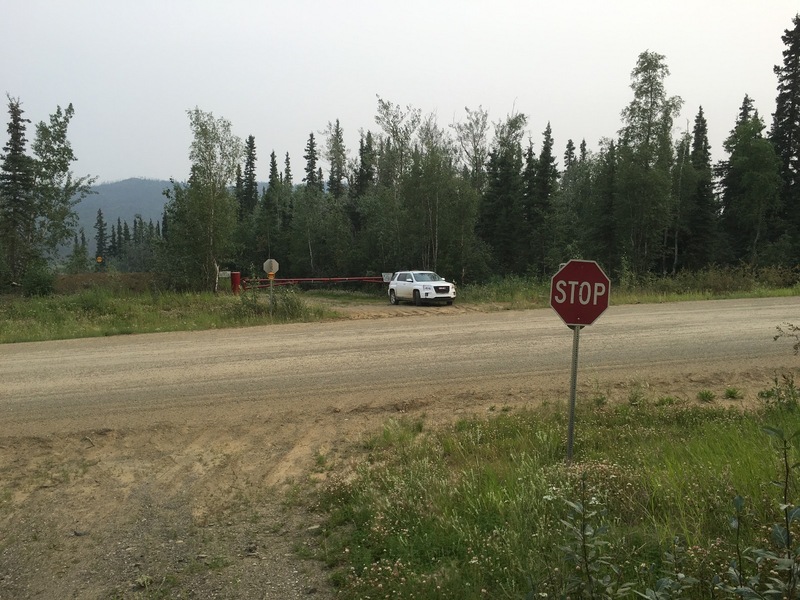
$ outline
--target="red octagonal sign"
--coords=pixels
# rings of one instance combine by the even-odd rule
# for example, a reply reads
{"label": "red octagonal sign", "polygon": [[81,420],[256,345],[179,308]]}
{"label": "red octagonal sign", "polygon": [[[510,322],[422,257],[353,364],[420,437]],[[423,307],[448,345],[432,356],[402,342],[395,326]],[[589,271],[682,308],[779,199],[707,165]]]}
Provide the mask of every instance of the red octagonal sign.
{"label": "red octagonal sign", "polygon": [[610,290],[610,280],[597,263],[593,261],[572,259],[565,265],[551,278],[550,305],[568,326],[581,326],[590,325],[605,311],[609,304]]}

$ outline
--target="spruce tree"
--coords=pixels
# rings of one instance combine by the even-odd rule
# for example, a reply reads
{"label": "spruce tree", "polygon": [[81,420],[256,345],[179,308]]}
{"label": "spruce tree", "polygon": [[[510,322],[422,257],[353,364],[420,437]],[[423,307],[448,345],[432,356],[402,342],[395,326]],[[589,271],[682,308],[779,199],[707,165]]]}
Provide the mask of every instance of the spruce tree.
{"label": "spruce tree", "polygon": [[102,209],[98,209],[94,227],[95,231],[95,255],[97,258],[97,266],[98,270],[101,270],[107,257],[108,244],[107,239],[107,227],[103,216]]}
{"label": "spruce tree", "polygon": [[[169,231],[168,215],[166,208],[162,211],[161,228],[161,235],[162,239],[166,242],[168,241]],[[118,226],[118,241],[121,234],[119,224]],[[121,247],[121,242],[118,242],[118,247]]]}
{"label": "spruce tree", "polygon": [[118,257],[124,255],[124,244],[122,223],[121,218],[118,217],[116,227],[116,239],[114,243]]}
{"label": "spruce tree", "polygon": [[24,113],[19,100],[8,96],[8,110],[10,118],[7,129],[9,139],[3,148],[2,163],[0,170],[0,236],[4,253],[5,268],[0,270],[8,273],[12,281],[18,281],[25,272],[31,262],[38,257],[35,235],[37,212],[34,190],[36,162],[26,153],[27,138],[26,133],[26,124],[31,122],[23,117]]}
{"label": "spruce tree", "polygon": [[523,155],[521,142],[527,120],[524,114],[514,114],[507,117],[506,121],[495,124],[495,139],[489,153],[486,188],[479,206],[479,214],[476,230],[479,237],[491,248],[495,263],[494,271],[499,274],[516,273],[519,265],[519,237],[523,199],[523,182],[522,177]]}
{"label": "spruce tree", "polygon": [[112,222],[111,228],[110,237],[108,241],[107,252],[109,258],[115,258],[119,256],[119,251],[117,245],[117,237],[116,226]]}
{"label": "spruce tree", "polygon": [[368,131],[361,134],[359,142],[358,160],[346,205],[346,210],[352,231],[357,234],[363,228],[363,219],[360,207],[362,200],[376,185],[377,173],[377,154],[372,133]]}
{"label": "spruce tree", "polygon": [[[545,213],[547,204],[555,192],[557,188],[559,173],[553,152],[554,142],[549,121],[543,134],[542,150],[539,155],[538,166],[536,172],[535,192],[537,208]],[[574,146],[573,148],[573,160],[574,158]]]}
{"label": "spruce tree", "polygon": [[533,142],[529,140],[524,156],[524,165],[522,175],[523,188],[522,201],[520,241],[520,254],[524,265],[537,264],[538,258],[543,256],[544,252],[541,237],[534,233],[539,229],[539,216],[536,205],[536,191],[538,160],[534,150]]}
{"label": "spruce tree", "polygon": [[769,231],[774,228],[781,186],[780,169],[780,160],[772,143],[763,136],[764,124],[757,111],[753,111],[750,97],[746,95],[736,125],[723,145],[730,158],[718,167],[722,201],[720,223],[721,231],[727,243],[727,260],[734,264],[744,261],[752,265],[761,264],[764,251],[768,248],[770,240]]}
{"label": "spruce tree", "polygon": [[328,123],[325,158],[329,161],[330,168],[328,182],[328,191],[333,197],[337,199],[343,196],[346,188],[346,169],[347,153],[343,138],[343,132],[338,118],[334,124]]}
{"label": "spruce tree", "polygon": [[34,156],[27,155],[27,124],[31,122],[26,119],[19,100],[7,95],[10,119],[7,128],[9,139],[0,156],[0,271],[0,285],[5,279],[18,280],[33,263],[42,261],[55,254],[59,246],[73,237],[76,217],[72,207],[89,192],[94,179],[87,177],[75,178],[69,168],[75,158],[67,137],[68,125],[74,112],[71,104],[65,111],[59,108],[50,118],[49,123],[41,122],[36,126],[36,133],[31,148]]}
{"label": "spruce tree", "polygon": [[368,130],[366,134],[362,133],[359,142],[359,153],[358,164],[353,187],[351,191],[352,196],[357,198],[362,196],[376,184],[376,178],[377,156],[372,133]]}
{"label": "spruce tree", "polygon": [[718,210],[714,189],[714,178],[711,160],[711,152],[708,136],[708,125],[701,105],[695,118],[692,136],[690,160],[696,179],[695,188],[689,199],[687,210],[687,233],[684,246],[683,266],[696,270],[716,261],[717,245],[716,238]]}
{"label": "spruce tree", "polygon": [[262,195],[262,201],[261,212],[262,218],[261,223],[268,228],[267,239],[269,239],[269,232],[275,230],[281,225],[278,219],[280,204],[283,194],[284,185],[278,168],[276,155],[273,150],[270,155],[270,164],[267,185]]}
{"label": "spruce tree", "polygon": [[552,202],[557,190],[559,174],[553,152],[554,146],[551,126],[549,121],[543,135],[542,147],[537,163],[533,185],[532,196],[532,219],[533,225],[531,233],[537,248],[536,254],[532,257],[532,264],[528,265],[538,275],[544,274],[546,269],[545,259],[549,252],[552,236],[549,230],[548,222],[552,214]]}
{"label": "spruce tree", "polygon": [[276,155],[273,150],[270,155],[269,173],[266,188],[263,192],[256,222],[258,248],[269,258],[273,258],[273,249],[278,249],[275,243],[282,228],[283,223],[280,217],[282,204],[285,193],[283,182],[278,168]]}
{"label": "spruce tree", "polygon": [[242,170],[240,165],[236,165],[236,170],[234,188],[234,194],[237,204],[237,215],[239,221],[243,220],[245,214],[244,207],[244,198],[243,187],[244,187]]}
{"label": "spruce tree", "polygon": [[305,153],[303,156],[306,161],[305,172],[305,176],[303,180],[308,188],[322,189],[322,183],[319,178],[317,162],[318,160],[318,155],[315,137],[312,131],[309,136],[305,149]]}
{"label": "spruce tree", "polygon": [[670,273],[675,274],[683,261],[685,239],[692,236],[689,230],[689,215],[696,189],[697,174],[691,161],[692,134],[686,130],[683,134],[676,147],[676,159],[672,169],[673,183],[673,199],[671,209],[672,222],[665,232],[661,268],[662,274]]}
{"label": "spruce tree", "polygon": [[270,162],[267,186],[267,191],[273,190],[269,193],[276,193],[281,184],[280,174],[278,170],[277,159],[275,152],[273,150],[270,155]]}
{"label": "spruce tree", "polygon": [[568,140],[564,156],[564,167],[565,171],[569,169],[571,165],[575,162],[576,158],[575,147],[574,143],[572,139],[568,139]]}
{"label": "spruce tree", "polygon": [[781,191],[782,215],[794,239],[793,263],[800,260],[800,13],[793,18],[793,29],[787,29],[781,38],[785,46],[783,53],[783,64],[773,68],[778,78],[778,92],[770,137],[781,163],[781,171],[782,187]]}
{"label": "spruce tree", "polygon": [[593,178],[594,201],[591,206],[587,219],[586,246],[587,253],[608,269],[616,270],[621,266],[617,249],[621,245],[617,239],[617,229],[614,217],[619,184],[618,179],[618,165],[617,148],[616,143],[612,140],[604,144],[599,153],[596,172]]}
{"label": "spruce tree", "polygon": [[256,174],[256,149],[254,135],[249,135],[245,142],[245,160],[244,169],[242,175],[242,186],[240,202],[240,220],[247,216],[252,215],[258,201],[258,186]]}
{"label": "spruce tree", "polygon": [[86,238],[84,228],[80,228],[80,255],[82,262],[81,266],[83,271],[88,271],[91,263],[89,256],[88,249],[88,244]]}
{"label": "spruce tree", "polygon": [[284,165],[283,180],[284,185],[290,190],[294,189],[293,188],[293,179],[290,158],[288,151],[285,155]]}

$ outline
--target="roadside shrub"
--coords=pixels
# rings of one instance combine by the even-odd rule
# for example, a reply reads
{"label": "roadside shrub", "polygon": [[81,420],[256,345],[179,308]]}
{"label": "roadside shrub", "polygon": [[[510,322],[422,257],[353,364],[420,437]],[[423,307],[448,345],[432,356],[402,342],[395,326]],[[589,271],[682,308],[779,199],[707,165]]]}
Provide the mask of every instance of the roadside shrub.
{"label": "roadside shrub", "polygon": [[260,292],[255,288],[242,293],[240,303],[233,305],[233,310],[237,317],[252,318],[264,318],[279,321],[301,320],[308,317],[312,312],[308,305],[296,290],[289,288],[283,288],[275,289],[272,294]]}
{"label": "roadside shrub", "polygon": [[792,287],[798,284],[799,278],[797,270],[782,266],[762,267],[756,271],[756,279],[761,286],[767,288],[787,288]]}
{"label": "roadside shrub", "polygon": [[786,322],[776,326],[778,333],[772,338],[776,341],[782,338],[788,338],[794,341],[793,348],[794,354],[796,355],[800,354],[800,327],[797,326],[791,323]]}
{"label": "roadside shrub", "polygon": [[25,274],[22,278],[21,283],[23,295],[27,297],[42,296],[48,296],[54,294],[55,284],[55,275],[51,269],[45,265],[33,265]]}
{"label": "roadside shrub", "polygon": [[273,299],[274,309],[273,316],[280,319],[291,320],[300,319],[304,317],[308,314],[309,310],[306,303],[294,289],[283,289],[275,293]]}
{"label": "roadside shrub", "polygon": [[795,384],[793,374],[783,374],[780,381],[776,375],[773,380],[773,386],[758,393],[758,398],[761,399],[768,408],[774,408],[780,410],[795,411],[798,407],[798,401],[800,401],[800,391]]}
{"label": "roadside shrub", "polygon": [[506,302],[522,305],[532,304],[537,305],[546,305],[549,297],[549,281],[542,281],[532,277],[508,276],[504,278],[493,280],[485,283],[464,285],[458,288],[459,299],[469,302],[478,303]]}
{"label": "roadside shrub", "polygon": [[121,273],[109,269],[108,271],[72,274],[57,274],[55,280],[55,294],[74,294],[94,288],[100,288],[109,290],[115,293],[145,293],[159,288],[156,274],[139,272],[131,273]]}
{"label": "roadside shrub", "polygon": [[620,279],[618,284],[622,290],[666,294],[683,294],[705,292],[717,295],[741,292],[751,292],[759,288],[770,289],[790,288],[798,284],[798,274],[796,270],[783,267],[764,267],[758,269],[744,265],[736,267],[710,267],[696,271],[683,270],[673,275],[659,277],[651,273],[634,277],[628,273]]}

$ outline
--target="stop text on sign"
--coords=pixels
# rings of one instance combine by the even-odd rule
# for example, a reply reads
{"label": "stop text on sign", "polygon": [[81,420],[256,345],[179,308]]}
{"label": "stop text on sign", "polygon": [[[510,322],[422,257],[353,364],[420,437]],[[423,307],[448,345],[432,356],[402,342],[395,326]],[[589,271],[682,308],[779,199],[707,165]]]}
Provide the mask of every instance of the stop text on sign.
{"label": "stop text on sign", "polygon": [[560,304],[576,304],[576,301],[582,305],[598,305],[600,299],[604,297],[609,286],[602,282],[591,283],[587,281],[579,281],[575,280],[569,281],[561,280],[554,283],[554,287],[553,302]]}
{"label": "stop text on sign", "polygon": [[550,305],[566,324],[571,327],[581,327],[592,324],[606,309],[609,304],[610,288],[610,280],[595,261],[573,259],[561,267],[551,280]]}

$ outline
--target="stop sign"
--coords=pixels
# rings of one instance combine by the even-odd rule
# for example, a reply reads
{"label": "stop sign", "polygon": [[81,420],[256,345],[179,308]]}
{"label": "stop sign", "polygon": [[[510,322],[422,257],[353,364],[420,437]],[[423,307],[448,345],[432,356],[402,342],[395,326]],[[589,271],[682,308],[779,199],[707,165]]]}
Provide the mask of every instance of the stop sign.
{"label": "stop sign", "polygon": [[610,280],[597,263],[593,261],[572,259],[565,265],[551,278],[550,305],[568,326],[581,326],[590,325],[605,311],[609,304],[610,290]]}

